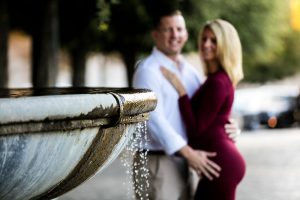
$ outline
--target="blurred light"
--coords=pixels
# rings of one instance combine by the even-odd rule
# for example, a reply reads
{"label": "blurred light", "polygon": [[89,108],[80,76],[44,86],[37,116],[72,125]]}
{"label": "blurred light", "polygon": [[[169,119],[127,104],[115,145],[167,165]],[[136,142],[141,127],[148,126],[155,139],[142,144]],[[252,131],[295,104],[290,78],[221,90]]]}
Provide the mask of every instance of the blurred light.
{"label": "blurred light", "polygon": [[276,117],[272,116],[274,117],[270,117],[268,120],[268,126],[271,128],[275,128],[277,124],[278,121]]}
{"label": "blurred light", "polygon": [[104,23],[100,23],[99,26],[100,31],[107,31],[109,27],[109,25],[108,24],[103,22]]}
{"label": "blurred light", "polygon": [[290,19],[291,27],[295,30],[300,31],[300,0],[290,0]]}

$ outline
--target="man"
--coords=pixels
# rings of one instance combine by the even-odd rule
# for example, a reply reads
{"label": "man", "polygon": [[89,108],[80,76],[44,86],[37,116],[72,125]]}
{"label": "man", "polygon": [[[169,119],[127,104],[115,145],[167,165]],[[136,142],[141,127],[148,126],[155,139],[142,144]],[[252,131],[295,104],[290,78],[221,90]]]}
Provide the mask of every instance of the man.
{"label": "man", "polygon": [[[178,76],[183,82],[189,96],[192,96],[202,81],[196,69],[187,62],[180,53],[188,38],[185,21],[180,11],[172,11],[159,17],[154,23],[154,27],[151,34],[155,44],[152,54],[138,64],[133,80],[133,86],[136,88],[147,88],[153,90],[157,96],[158,102],[155,111],[151,112],[148,124],[148,133],[149,141],[145,141],[145,149],[149,149],[148,156],[148,166],[150,175],[149,180],[149,190],[145,191],[140,191],[136,196],[143,199],[182,200],[191,198],[191,186],[189,183],[189,173],[187,164],[194,169],[199,175],[202,174],[211,179],[219,176],[220,167],[213,162],[209,158],[217,155],[213,152],[206,152],[193,149],[187,145],[187,139],[184,125],[180,113],[178,103],[178,94],[163,76],[160,70],[161,65],[166,67]],[[140,156],[136,156],[134,161],[138,162]],[[139,179],[139,174],[134,178]],[[134,184],[148,184],[146,183],[136,183]],[[237,130],[234,126],[232,130]]]}

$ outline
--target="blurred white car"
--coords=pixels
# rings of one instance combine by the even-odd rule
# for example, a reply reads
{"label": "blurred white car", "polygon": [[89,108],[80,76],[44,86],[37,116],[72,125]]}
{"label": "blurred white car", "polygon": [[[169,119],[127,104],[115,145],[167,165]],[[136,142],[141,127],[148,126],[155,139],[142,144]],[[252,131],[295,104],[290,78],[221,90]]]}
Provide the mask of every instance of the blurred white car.
{"label": "blurred white car", "polygon": [[276,128],[287,127],[291,126],[294,122],[294,113],[296,106],[296,98],[299,93],[299,87],[295,86],[287,86],[269,85],[253,88],[237,89],[235,95],[235,99],[233,107],[233,111],[232,115],[239,119],[242,128],[249,130],[257,129],[263,125],[266,125],[271,128]]}

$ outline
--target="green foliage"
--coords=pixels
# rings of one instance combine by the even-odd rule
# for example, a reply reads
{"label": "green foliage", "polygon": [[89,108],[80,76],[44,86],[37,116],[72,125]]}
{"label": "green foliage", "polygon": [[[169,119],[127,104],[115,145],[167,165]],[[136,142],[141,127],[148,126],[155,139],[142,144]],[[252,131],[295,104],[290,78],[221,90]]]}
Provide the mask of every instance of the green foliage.
{"label": "green foliage", "polygon": [[110,8],[110,4],[109,4],[104,0],[98,0],[97,2],[97,6],[99,10],[98,12],[99,24],[98,26],[99,30],[104,32],[108,30],[109,26],[110,14],[111,16]]}
{"label": "green foliage", "polygon": [[[221,18],[227,20],[233,24],[236,28],[238,30],[243,48],[243,55],[245,76],[245,80],[262,82],[271,79],[281,78],[280,74],[285,75],[290,75],[289,71],[282,72],[281,67],[275,67],[280,63],[277,58],[288,57],[292,54],[286,54],[291,46],[286,44],[288,37],[285,36],[290,32],[288,13],[289,15],[288,2],[280,0],[251,0],[253,1],[243,0],[236,1],[234,0],[203,0],[199,1],[195,0],[190,0],[188,8],[185,12],[190,34],[190,39],[188,44],[186,50],[193,50],[196,46],[198,33],[205,21],[216,18]],[[287,63],[284,65],[295,65],[292,63]],[[296,67],[290,66],[291,70]]]}
{"label": "green foliage", "polygon": [[[240,36],[243,48],[243,56],[245,76],[246,81],[262,82],[290,75],[300,70],[300,41],[299,32],[294,32],[290,29],[288,0],[175,0],[91,0],[84,2],[77,0],[60,0],[59,5],[59,18],[61,47],[71,50],[80,48],[89,51],[100,51],[104,53],[119,52],[125,60],[129,58],[126,63],[128,69],[133,68],[131,61],[150,51],[153,44],[150,35],[150,31],[152,24],[151,20],[153,16],[165,9],[179,8],[185,16],[189,33],[189,40],[183,51],[197,51],[197,40],[199,31],[206,21],[216,18],[221,18],[230,21],[236,28]],[[43,1],[32,0],[22,1],[12,0],[7,2],[10,19],[9,23],[11,29],[20,29],[30,34],[34,32],[41,17]]]}
{"label": "green foliage", "polygon": [[150,23],[149,21],[149,17],[142,2],[138,0],[115,1],[98,0],[99,16],[99,27],[102,32],[100,45],[102,51],[106,52],[117,51],[126,51],[126,48],[141,52],[145,49],[151,45],[149,41],[149,37],[148,32]]}
{"label": "green foliage", "polygon": [[171,8],[179,8],[185,16],[189,33],[189,40],[183,51],[197,51],[197,42],[198,34],[205,21],[217,18],[221,18],[229,21],[235,26],[240,36],[243,48],[243,57],[245,76],[246,81],[262,82],[283,77],[299,71],[300,55],[299,57],[300,47],[299,34],[294,33],[290,30],[289,21],[289,9],[287,1],[279,0],[225,0],[130,0],[123,1],[111,0],[98,0],[99,14],[99,27],[102,32],[101,49],[109,52],[115,50],[120,51],[133,51],[137,53],[136,57],[147,52],[151,49],[152,43],[149,32],[151,27],[151,19],[155,13],[159,13],[162,9]]}
{"label": "green foliage", "polygon": [[284,39],[283,37],[284,43],[284,47],[285,51],[276,58],[273,62],[273,67],[271,72],[268,72],[274,74],[274,77],[279,78],[277,79],[282,78],[286,76],[288,76],[300,71],[300,33],[298,32],[290,32],[289,34],[285,35]]}

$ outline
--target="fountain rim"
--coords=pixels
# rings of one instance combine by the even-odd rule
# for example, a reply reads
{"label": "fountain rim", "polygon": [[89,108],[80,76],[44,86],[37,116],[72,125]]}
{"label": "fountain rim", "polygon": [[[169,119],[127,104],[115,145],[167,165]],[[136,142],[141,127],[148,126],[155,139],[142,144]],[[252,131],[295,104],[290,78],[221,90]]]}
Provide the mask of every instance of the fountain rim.
{"label": "fountain rim", "polygon": [[[80,88],[78,93],[72,88],[49,88],[36,90],[31,88],[25,88],[23,89],[5,89],[7,90],[0,89],[0,101],[3,99],[18,99],[23,97],[28,98],[32,98],[45,96],[49,97],[50,96],[54,98],[53,94],[47,95],[42,93],[46,91],[61,90],[62,92],[61,96],[66,95],[88,95],[90,94],[101,95],[97,98],[101,99],[102,95],[109,96],[109,98],[115,100],[109,108],[113,112],[104,115],[99,112],[89,113],[85,115],[80,113],[80,115],[74,116],[69,116],[62,118],[56,118],[46,117],[36,120],[31,119],[27,120],[13,120],[6,122],[0,121],[0,135],[9,135],[23,133],[53,132],[61,130],[69,130],[98,127],[111,127],[118,124],[135,123],[149,120],[149,112],[155,109],[157,101],[154,93],[150,90],[144,89],[122,88]],[[12,93],[22,93],[26,95],[17,95],[7,96],[3,95],[3,91]],[[149,95],[143,98],[145,99],[134,96],[137,94],[144,94]],[[136,105],[141,105],[139,112],[138,112],[132,108]],[[36,91],[42,95],[31,95]],[[149,106],[145,104],[149,102]]]}
{"label": "fountain rim", "polygon": [[6,124],[0,125],[0,136],[8,135],[23,134],[31,134],[45,132],[55,132],[63,130],[68,131],[79,129],[99,127],[106,128],[115,126],[119,123],[120,124],[125,124],[136,123],[146,121],[149,119],[149,113],[144,113],[139,115],[129,116],[125,116],[121,118],[111,119],[106,118],[92,119],[68,120],[42,121],[44,122],[28,122],[12,124]]}

